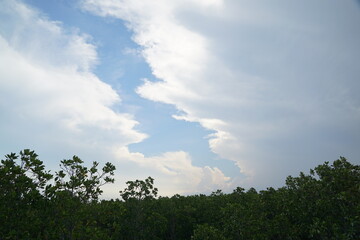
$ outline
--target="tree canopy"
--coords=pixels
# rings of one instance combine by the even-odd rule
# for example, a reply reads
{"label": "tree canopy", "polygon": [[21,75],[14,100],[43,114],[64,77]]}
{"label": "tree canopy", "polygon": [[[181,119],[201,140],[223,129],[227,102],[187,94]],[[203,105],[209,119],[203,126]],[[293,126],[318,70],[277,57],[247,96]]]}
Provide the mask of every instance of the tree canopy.
{"label": "tree canopy", "polygon": [[271,188],[259,191],[253,188],[246,190],[239,186],[231,193],[224,193],[218,190],[209,195],[200,194],[187,196],[175,195],[171,197],[157,197],[158,190],[154,185],[155,180],[150,177],[144,180],[128,181],[126,189],[119,191],[121,199],[99,200],[102,193],[101,186],[114,182],[115,166],[108,162],[102,167],[95,161],[87,168],[79,157],[60,161],[60,170],[53,174],[47,170],[35,152],[25,149],[18,154],[12,153],[5,156],[0,165],[0,239],[121,239],[128,240],[177,239],[210,240],[251,239],[255,240],[276,239],[302,240],[307,239],[332,239],[355,240],[360,239],[360,166],[351,164],[348,160],[342,157],[332,163],[326,162],[305,173],[301,172],[297,177],[290,176],[286,179],[285,186],[277,189]]}

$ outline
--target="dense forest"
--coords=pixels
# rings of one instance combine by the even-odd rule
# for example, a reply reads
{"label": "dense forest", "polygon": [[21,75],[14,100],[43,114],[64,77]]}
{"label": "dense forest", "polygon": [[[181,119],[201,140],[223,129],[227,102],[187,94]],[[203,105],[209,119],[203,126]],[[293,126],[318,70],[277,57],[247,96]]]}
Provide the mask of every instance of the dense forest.
{"label": "dense forest", "polygon": [[253,188],[246,190],[238,186],[232,193],[226,194],[219,190],[209,195],[202,195],[162,197],[157,196],[157,190],[154,186],[154,179],[150,177],[144,180],[129,181],[125,189],[119,192],[119,200],[99,200],[102,185],[113,182],[115,168],[110,162],[101,167],[94,161],[91,167],[85,167],[83,161],[76,156],[71,159],[61,161],[59,171],[52,174],[47,171],[35,152],[26,149],[17,154],[13,153],[6,155],[0,166],[0,239],[107,239],[146,240],[159,239],[180,240],[191,239],[195,240],[270,239],[278,240],[285,239],[293,240],[320,239],[360,239],[360,166],[352,164],[342,157],[331,164],[327,162],[312,169],[308,174],[302,173],[296,177],[287,177],[285,186],[277,189],[269,188],[260,192]]}

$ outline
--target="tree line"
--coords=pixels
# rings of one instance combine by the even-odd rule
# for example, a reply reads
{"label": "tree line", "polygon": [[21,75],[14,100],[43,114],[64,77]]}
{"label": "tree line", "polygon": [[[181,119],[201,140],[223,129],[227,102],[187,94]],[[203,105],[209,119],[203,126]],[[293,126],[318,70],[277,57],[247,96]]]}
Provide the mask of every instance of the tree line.
{"label": "tree line", "polygon": [[171,197],[157,197],[158,189],[154,187],[154,179],[150,177],[144,180],[128,181],[125,189],[119,192],[121,199],[99,200],[102,185],[114,182],[115,166],[107,162],[101,169],[96,161],[90,168],[84,166],[84,162],[77,156],[60,162],[60,170],[51,175],[34,151],[26,149],[17,154],[12,153],[5,156],[0,165],[0,239],[95,239],[152,240],[158,239],[181,240],[243,240],[278,240],[335,239],[339,240],[360,239],[360,166],[352,164],[342,157],[331,164],[327,162],[314,168],[307,174],[302,172],[296,177],[289,176],[286,180],[285,186],[277,189],[271,188],[260,191],[238,187],[231,193],[226,194],[218,190],[209,195],[202,194],[187,196],[175,195]]}

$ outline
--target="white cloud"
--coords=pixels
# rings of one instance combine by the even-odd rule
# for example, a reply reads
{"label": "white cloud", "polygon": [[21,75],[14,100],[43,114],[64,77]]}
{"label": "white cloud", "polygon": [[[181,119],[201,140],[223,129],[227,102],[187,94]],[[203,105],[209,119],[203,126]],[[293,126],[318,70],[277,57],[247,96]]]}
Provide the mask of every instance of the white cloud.
{"label": "white cloud", "polygon": [[200,123],[203,127],[216,131],[209,142],[212,151],[224,158],[233,160],[248,177],[242,184],[259,186],[278,185],[289,174],[294,174],[324,161],[335,159],[341,154],[356,158],[360,155],[355,143],[359,143],[360,101],[355,89],[359,89],[358,71],[360,33],[356,23],[360,20],[355,2],[346,1],[339,4],[335,1],[308,1],[299,3],[278,1],[267,3],[256,1],[211,1],[180,1],[109,0],[103,1],[83,0],[84,8],[96,14],[123,19],[134,32],[134,41],[143,47],[142,53],[159,82],[146,81],[136,90],[142,97],[155,101],[173,104],[185,114],[176,118]]}
{"label": "white cloud", "polygon": [[[7,117],[2,121],[9,121],[13,118],[22,117],[24,121],[32,121],[36,124],[47,123],[58,130],[67,132],[69,138],[78,138],[90,142],[98,141],[96,136],[91,135],[100,130],[104,139],[98,142],[104,145],[110,144],[112,140],[126,144],[142,141],[147,136],[133,129],[137,123],[132,116],[115,112],[112,107],[120,102],[120,97],[111,87],[100,80],[90,71],[97,59],[95,46],[88,42],[88,38],[74,33],[65,33],[59,24],[48,20],[35,11],[16,1],[3,1],[2,16],[11,20],[3,22],[1,26],[0,47],[2,53],[0,57],[1,91],[1,97],[2,107],[7,111],[11,110],[13,115]],[[20,126],[11,126],[15,128]]]}
{"label": "white cloud", "polygon": [[[189,155],[184,152],[168,152],[156,157],[146,157],[140,153],[128,152],[127,145],[140,142],[148,136],[134,129],[138,123],[132,115],[114,110],[121,102],[119,94],[109,85],[101,81],[92,71],[98,61],[96,47],[91,41],[91,37],[81,33],[77,30],[67,31],[60,23],[52,21],[42,14],[19,1],[1,0],[0,22],[0,108],[2,115],[0,122],[2,151],[16,151],[29,147],[37,150],[47,166],[54,170],[62,158],[66,158],[76,154],[86,161],[96,160],[101,162],[119,160],[115,163],[121,176],[115,186],[106,187],[105,197],[118,197],[118,193],[125,181],[134,176],[143,177],[152,171],[162,194],[171,194],[225,187],[228,180],[219,169],[207,167],[203,168],[193,166]],[[133,172],[130,174],[122,169],[128,169],[130,164]]]}
{"label": "white cloud", "polygon": [[200,192],[210,192],[219,189],[224,189],[228,190],[230,186],[230,178],[225,176],[219,168],[212,168],[208,166],[202,167],[193,166],[191,158],[188,153],[182,151],[176,152],[167,152],[159,156],[147,157],[140,153],[132,153],[125,147],[117,148],[116,155],[117,159],[124,161],[131,161],[136,163],[140,166],[147,169],[147,173],[152,172],[156,178],[156,185],[159,189],[162,195],[169,195]]}

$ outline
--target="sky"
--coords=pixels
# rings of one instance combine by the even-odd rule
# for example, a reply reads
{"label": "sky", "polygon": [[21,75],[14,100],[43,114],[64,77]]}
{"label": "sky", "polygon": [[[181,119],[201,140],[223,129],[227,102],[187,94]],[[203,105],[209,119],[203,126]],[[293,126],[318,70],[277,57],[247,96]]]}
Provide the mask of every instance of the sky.
{"label": "sky", "polygon": [[53,173],[58,170],[60,161],[78,155],[89,167],[93,161],[110,162],[116,166],[115,184],[103,186],[104,198],[117,198],[126,181],[153,177],[161,195],[210,193],[218,189],[229,192],[238,187],[262,189],[284,186],[286,177],[290,175],[295,176],[327,161],[331,162],[343,156],[354,164],[360,164],[360,27],[360,3],[354,0],[303,0],[246,1],[242,0],[0,0],[0,156],[27,148],[35,150],[39,157]]}

